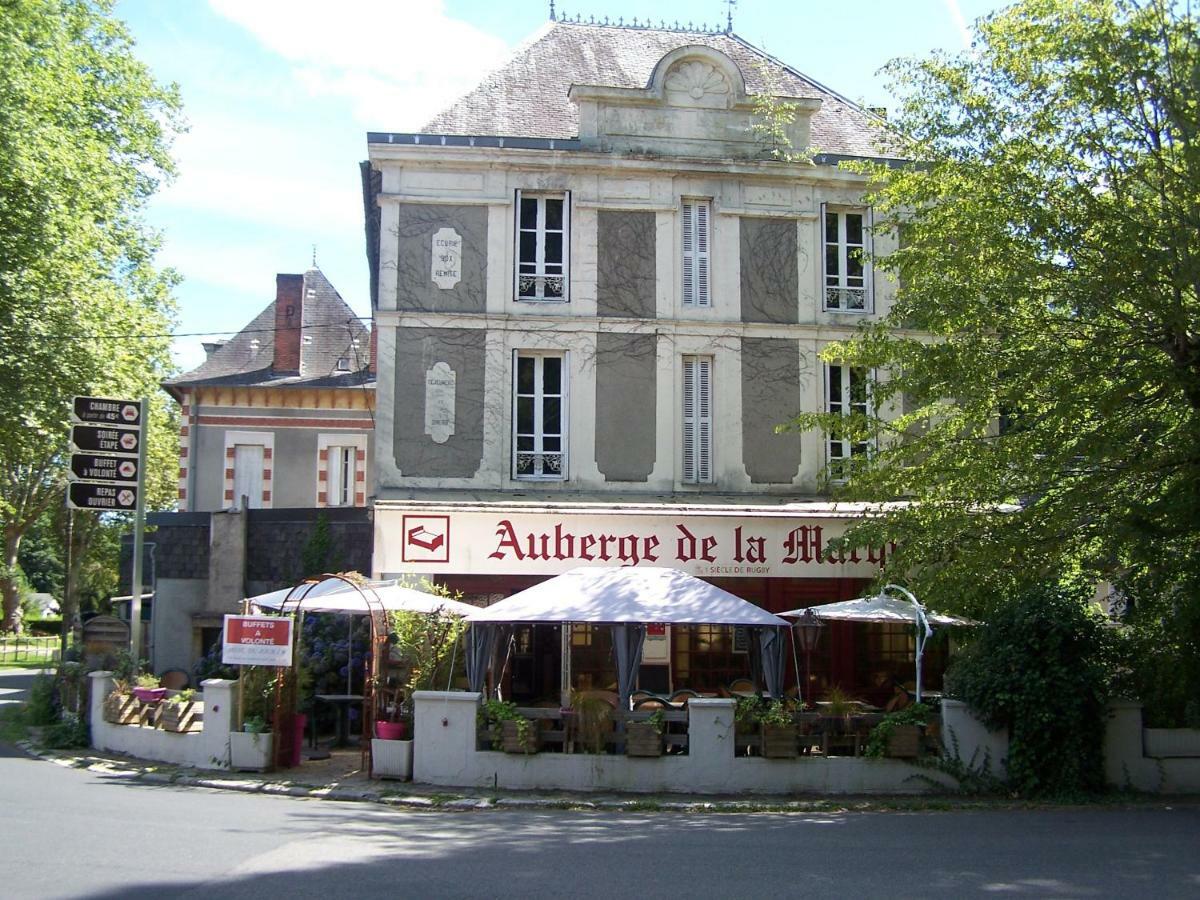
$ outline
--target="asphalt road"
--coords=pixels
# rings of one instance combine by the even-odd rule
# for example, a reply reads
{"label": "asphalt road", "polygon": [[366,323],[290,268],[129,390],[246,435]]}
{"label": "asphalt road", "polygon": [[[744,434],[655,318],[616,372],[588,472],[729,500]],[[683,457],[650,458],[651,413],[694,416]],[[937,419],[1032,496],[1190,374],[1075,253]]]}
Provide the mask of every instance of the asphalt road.
{"label": "asphalt road", "polygon": [[[459,813],[398,810],[371,804],[333,802],[134,783],[120,777],[71,769],[0,750],[0,839],[5,862],[0,871],[0,898],[138,898],[192,896],[208,898],[459,897],[786,897],[951,897],[974,896],[1087,897],[1200,897],[1200,807],[1192,803],[1157,807],[820,814],[723,814],[476,811]],[[0,674],[0,692],[12,681]]]}

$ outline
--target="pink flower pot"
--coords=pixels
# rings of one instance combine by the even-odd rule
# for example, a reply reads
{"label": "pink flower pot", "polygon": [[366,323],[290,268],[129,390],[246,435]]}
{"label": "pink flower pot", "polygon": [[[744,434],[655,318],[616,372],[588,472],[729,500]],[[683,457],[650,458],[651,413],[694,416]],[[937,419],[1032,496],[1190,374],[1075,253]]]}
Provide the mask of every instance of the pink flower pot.
{"label": "pink flower pot", "polygon": [[140,701],[144,703],[157,703],[164,699],[167,692],[167,688],[156,688],[134,687],[132,690],[135,697]]}
{"label": "pink flower pot", "polygon": [[405,723],[401,722],[396,722],[379,721],[375,722],[376,737],[382,740],[405,740],[407,728]]}

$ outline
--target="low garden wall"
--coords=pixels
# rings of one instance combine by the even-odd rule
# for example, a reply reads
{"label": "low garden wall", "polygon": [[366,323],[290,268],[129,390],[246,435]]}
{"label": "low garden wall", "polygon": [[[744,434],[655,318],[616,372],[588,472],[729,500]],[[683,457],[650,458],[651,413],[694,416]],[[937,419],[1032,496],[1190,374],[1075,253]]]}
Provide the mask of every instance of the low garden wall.
{"label": "low garden wall", "polygon": [[414,781],[445,786],[523,789],[604,790],[639,792],[738,793],[782,794],[789,793],[917,793],[953,789],[954,781],[942,772],[893,759],[808,756],[784,760],[735,756],[734,701],[729,699],[693,699],[688,704],[687,754],[649,758],[571,753],[512,754],[477,749],[477,716],[481,694],[456,692],[418,692],[414,694]]}
{"label": "low garden wall", "polygon": [[127,754],[138,758],[205,768],[229,769],[229,738],[234,708],[234,689],[237,681],[211,678],[203,682],[204,713],[202,730],[188,733],[173,733],[150,725],[116,724],[106,721],[103,712],[104,702],[113,689],[112,673],[104,671],[91,672],[90,724],[92,745],[97,749]]}

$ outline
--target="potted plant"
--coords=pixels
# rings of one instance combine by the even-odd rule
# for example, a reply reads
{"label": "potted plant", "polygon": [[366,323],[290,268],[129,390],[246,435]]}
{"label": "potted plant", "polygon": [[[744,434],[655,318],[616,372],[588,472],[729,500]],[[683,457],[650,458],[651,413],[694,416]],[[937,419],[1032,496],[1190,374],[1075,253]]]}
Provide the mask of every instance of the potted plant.
{"label": "potted plant", "polygon": [[760,724],[760,718],[764,705],[761,697],[754,695],[740,696],[735,699],[734,723],[735,727],[735,752],[741,755],[748,756],[757,744]]}
{"label": "potted plant", "polygon": [[159,715],[159,726],[168,732],[184,733],[201,730],[203,703],[196,698],[196,690],[189,688],[183,690],[171,693],[166,697],[160,706]]}
{"label": "potted plant", "polygon": [[769,704],[761,714],[763,756],[767,758],[794,758],[798,756],[798,727],[795,722],[791,711],[787,707],[782,699],[776,699]]}
{"label": "potted plant", "polygon": [[630,757],[658,757],[662,755],[663,749],[663,743],[662,736],[665,729],[665,713],[660,708],[643,721],[629,722],[626,729],[626,755]]}
{"label": "potted plant", "polygon": [[866,755],[876,757],[886,756],[891,758],[914,759],[920,756],[924,728],[928,723],[931,710],[926,704],[921,703],[912,705],[888,714],[872,729],[866,749]]}
{"label": "potted plant", "polygon": [[570,720],[581,749],[585,752],[596,754],[605,753],[608,738],[613,729],[613,706],[606,698],[587,692],[573,692],[571,699]]}
{"label": "potted plant", "polygon": [[165,697],[167,689],[160,686],[159,677],[149,672],[136,675],[133,691],[135,697],[144,704],[157,704]]}
{"label": "potted plant", "polygon": [[230,768],[236,770],[245,770],[264,771],[270,768],[274,746],[273,735],[267,728],[267,724],[261,716],[252,716],[245,719],[242,731],[234,731],[230,733]]}
{"label": "potted plant", "polygon": [[113,689],[105,699],[103,706],[103,719],[113,724],[137,724],[139,720],[139,705],[131,690],[131,686],[136,668],[133,658],[126,650],[117,654],[113,670]]}
{"label": "potted plant", "polygon": [[488,700],[481,707],[480,716],[493,750],[500,749],[508,753],[518,753],[531,754],[539,750],[537,730],[533,722],[519,713],[515,703],[498,700]]}

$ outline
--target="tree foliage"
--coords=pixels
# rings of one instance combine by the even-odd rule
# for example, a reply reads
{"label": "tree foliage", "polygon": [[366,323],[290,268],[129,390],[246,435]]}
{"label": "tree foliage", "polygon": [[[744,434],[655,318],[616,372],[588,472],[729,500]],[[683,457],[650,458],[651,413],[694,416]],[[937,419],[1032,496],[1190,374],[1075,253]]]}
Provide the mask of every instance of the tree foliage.
{"label": "tree foliage", "polygon": [[800,427],[846,428],[876,438],[879,451],[854,461],[848,496],[875,501],[907,500],[849,535],[856,542],[897,539],[892,571],[909,572],[922,599],[985,616],[1021,587],[1068,572],[1113,577],[1149,616],[1163,583],[1190,583],[1182,602],[1194,605],[1200,580],[1200,185],[1200,54],[1196,20],[1168,0],[1025,0],[980,22],[971,52],[894,63],[890,70],[906,100],[893,120],[895,152],[914,163],[893,169],[871,164],[876,228],[900,230],[900,249],[874,263],[898,282],[896,302],[882,320],[828,351],[828,356],[891,373],[875,390],[876,410],[851,422],[822,415],[801,416]]}
{"label": "tree foliage", "polygon": [[[48,507],[64,500],[69,401],[72,395],[155,396],[158,381],[168,372],[172,274],[155,268],[156,237],[141,220],[146,201],[172,170],[168,147],[179,126],[176,89],[159,86],[135,56],[125,27],[111,16],[112,0],[12,0],[0,16],[0,421],[0,518],[4,547],[0,584],[4,597],[3,627],[15,626],[14,574],[21,537]],[[171,466],[160,463],[170,444],[167,404],[157,395],[150,411],[150,449],[161,459],[149,499],[162,503],[170,496]]]}
{"label": "tree foliage", "polygon": [[1088,585],[1038,586],[1028,589],[995,613],[956,659],[946,676],[947,693],[964,701],[990,728],[1006,730],[1009,736],[1008,775],[1010,787],[1023,796],[1071,796],[1100,790],[1104,784],[1103,748],[1106,703],[1116,674],[1116,635],[1087,604],[1091,591]]}

